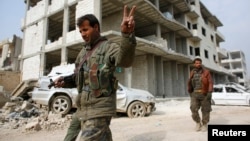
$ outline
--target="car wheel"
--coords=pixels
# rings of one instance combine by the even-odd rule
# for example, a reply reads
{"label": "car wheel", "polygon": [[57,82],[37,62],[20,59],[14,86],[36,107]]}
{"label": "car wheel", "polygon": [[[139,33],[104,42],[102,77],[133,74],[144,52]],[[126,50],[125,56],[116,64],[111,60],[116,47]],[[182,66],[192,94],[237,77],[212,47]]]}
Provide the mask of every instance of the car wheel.
{"label": "car wheel", "polygon": [[72,103],[69,97],[61,95],[60,96],[56,96],[52,101],[51,106],[50,106],[52,111],[55,113],[60,114],[64,114],[62,115],[68,114],[72,107]]}
{"label": "car wheel", "polygon": [[146,113],[146,108],[144,104],[141,102],[137,101],[132,103],[131,103],[128,108],[127,114],[129,115],[127,116],[131,118],[144,117]]}

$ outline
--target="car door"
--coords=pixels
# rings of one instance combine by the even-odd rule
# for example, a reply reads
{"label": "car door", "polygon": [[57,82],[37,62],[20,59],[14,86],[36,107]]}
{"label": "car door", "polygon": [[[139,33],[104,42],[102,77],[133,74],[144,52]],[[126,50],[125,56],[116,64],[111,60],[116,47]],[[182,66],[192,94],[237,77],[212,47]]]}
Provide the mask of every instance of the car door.
{"label": "car door", "polygon": [[126,88],[119,84],[118,87],[116,94],[117,94],[117,98],[116,96],[117,102],[116,103],[118,111],[120,108],[121,110],[125,108],[127,99],[126,94]]}
{"label": "car door", "polygon": [[247,105],[246,101],[247,95],[243,93],[245,92],[241,91],[238,89],[228,86],[226,86],[227,96],[227,104],[230,105]]}
{"label": "car door", "polygon": [[213,100],[215,104],[224,104],[222,105],[226,104],[226,93],[224,89],[226,89],[222,86],[214,86],[213,92],[212,95],[212,100]]}

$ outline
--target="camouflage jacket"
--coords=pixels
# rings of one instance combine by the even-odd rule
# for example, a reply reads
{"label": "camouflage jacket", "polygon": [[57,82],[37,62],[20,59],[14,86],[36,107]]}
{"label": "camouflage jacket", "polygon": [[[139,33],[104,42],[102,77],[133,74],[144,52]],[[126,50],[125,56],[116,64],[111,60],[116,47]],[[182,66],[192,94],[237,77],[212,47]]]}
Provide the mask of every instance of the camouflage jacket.
{"label": "camouflage jacket", "polygon": [[[114,74],[116,67],[130,67],[133,62],[135,54],[136,40],[134,34],[128,35],[123,34],[122,38],[120,43],[117,43],[109,41],[104,37],[100,38],[95,42],[104,41],[100,43],[96,43],[97,47],[90,56],[87,60],[82,66],[83,70],[84,70],[82,74],[84,78],[83,82],[77,82],[80,78],[76,77],[76,85],[84,88],[87,86],[89,89],[89,91],[82,90],[79,95],[79,99],[78,99],[80,103],[76,115],[82,120],[86,120],[91,118],[107,116],[113,116],[116,112],[116,87],[118,82],[114,76]],[[88,51],[86,45],[78,55],[75,62],[76,66],[80,63],[83,57]]]}

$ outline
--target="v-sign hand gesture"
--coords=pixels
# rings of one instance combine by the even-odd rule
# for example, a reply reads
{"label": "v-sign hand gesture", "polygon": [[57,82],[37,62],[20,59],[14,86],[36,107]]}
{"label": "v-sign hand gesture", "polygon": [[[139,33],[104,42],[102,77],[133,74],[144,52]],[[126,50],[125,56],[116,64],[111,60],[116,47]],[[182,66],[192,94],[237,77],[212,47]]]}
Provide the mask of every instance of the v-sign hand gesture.
{"label": "v-sign hand gesture", "polygon": [[128,14],[127,5],[124,6],[123,19],[121,25],[121,32],[124,33],[132,33],[134,31],[135,23],[134,18],[134,14],[136,7],[137,6],[133,6],[129,13],[129,16]]}

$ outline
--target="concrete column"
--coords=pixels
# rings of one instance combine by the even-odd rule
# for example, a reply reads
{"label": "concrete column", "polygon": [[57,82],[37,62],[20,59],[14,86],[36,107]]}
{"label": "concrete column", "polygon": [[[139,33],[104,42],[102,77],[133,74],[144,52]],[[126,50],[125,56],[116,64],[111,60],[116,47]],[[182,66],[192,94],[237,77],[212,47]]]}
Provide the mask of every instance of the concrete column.
{"label": "concrete column", "polygon": [[[27,13],[28,9],[29,11],[30,0],[26,0],[26,3],[25,14],[23,26],[24,26],[23,33],[22,46],[21,51],[20,58],[17,59],[20,59],[20,71],[24,70],[23,69],[23,60],[24,62],[23,57],[24,47],[24,43],[26,35],[26,27]],[[22,78],[21,79],[22,81]]]}
{"label": "concrete column", "polygon": [[167,42],[168,40],[167,44],[168,42],[168,47],[175,51],[176,51],[176,47],[175,34],[174,32],[170,32],[167,37]]}
{"label": "concrete column", "polygon": [[164,82],[164,95],[167,97],[172,97],[173,95],[173,83],[172,85],[173,80],[171,79],[174,79],[170,76],[172,76],[171,66],[171,62],[170,61],[167,61],[163,62],[163,72],[164,76],[163,74]]}
{"label": "concrete column", "polygon": [[62,40],[61,55],[61,64],[67,64],[68,57],[68,53],[67,49],[65,45],[66,43],[66,39],[68,31],[69,21],[69,10],[68,3],[67,1],[69,0],[64,0],[64,8],[63,23],[63,33]]}
{"label": "concrete column", "polygon": [[185,92],[188,90],[185,89],[186,87],[185,88],[186,84],[185,76],[184,72],[185,74],[184,69],[184,65],[182,64],[177,64],[177,71],[176,76],[177,74],[177,79],[178,89],[176,90],[177,92],[175,96],[185,96]]}
{"label": "concrete column", "polygon": [[127,84],[123,84],[126,85],[128,87],[132,87],[132,67],[128,67],[130,68],[126,68],[124,69],[125,73],[124,72],[125,78],[124,76],[125,82]]}
{"label": "concrete column", "polygon": [[97,7],[95,8],[94,9],[94,13],[97,18],[98,18],[100,25],[100,31],[102,31],[102,1],[100,0],[94,0],[94,7]]}
{"label": "concrete column", "polygon": [[45,49],[45,46],[47,41],[47,37],[48,31],[47,33],[48,29],[47,31],[48,27],[48,23],[47,25],[48,21],[47,12],[48,10],[49,0],[46,0],[45,3],[45,8],[44,15],[45,15],[43,19],[43,32],[44,30],[42,37],[43,35],[42,42],[42,46],[40,52],[40,62],[39,77],[40,77],[44,75],[44,73],[46,65]]}
{"label": "concrete column", "polygon": [[157,38],[161,38],[161,28],[160,24],[157,24],[156,27],[156,34]]}
{"label": "concrete column", "polygon": [[147,71],[148,69],[147,73],[148,77],[147,75],[148,79],[147,80],[148,91],[155,95],[155,97],[157,93],[156,82],[156,78],[155,74],[156,70],[155,67],[155,63],[154,59],[155,61],[154,55],[150,54],[151,55],[147,55]]}
{"label": "concrete column", "polygon": [[1,69],[2,68],[4,64],[4,62],[8,56],[7,57],[9,49],[9,44],[4,44],[3,47],[2,51],[2,55],[0,65]]}
{"label": "concrete column", "polygon": [[184,96],[189,96],[187,89],[187,84],[189,77],[189,65],[185,64],[183,64],[183,72],[184,86],[184,94],[183,92]]}
{"label": "concrete column", "polygon": [[156,80],[156,84],[157,96],[163,97],[164,93],[164,88],[163,73],[163,67],[162,58],[157,56],[156,58],[155,56],[155,64],[156,68],[155,66],[156,72],[155,70]]}
{"label": "concrete column", "polygon": [[155,0],[154,3],[157,9],[159,9],[159,0]]}
{"label": "concrete column", "polygon": [[[157,24],[156,27],[156,36],[159,38],[161,38],[161,29],[160,24]],[[159,9],[159,0],[155,0],[154,2],[156,7],[157,7],[158,11]]]}
{"label": "concrete column", "polygon": [[177,76],[178,78],[177,74],[178,76],[177,72],[178,73],[177,69],[177,65],[176,61],[171,61],[170,66],[171,64],[171,69],[170,67],[171,71],[171,76],[172,82],[173,92],[172,90],[173,94],[172,96],[174,96],[174,97],[178,95],[179,91],[180,87],[179,89],[179,84],[177,82]]}
{"label": "concrete column", "polygon": [[173,15],[171,16],[174,17],[174,9],[172,4],[168,6],[169,11],[167,12],[169,12]]}

